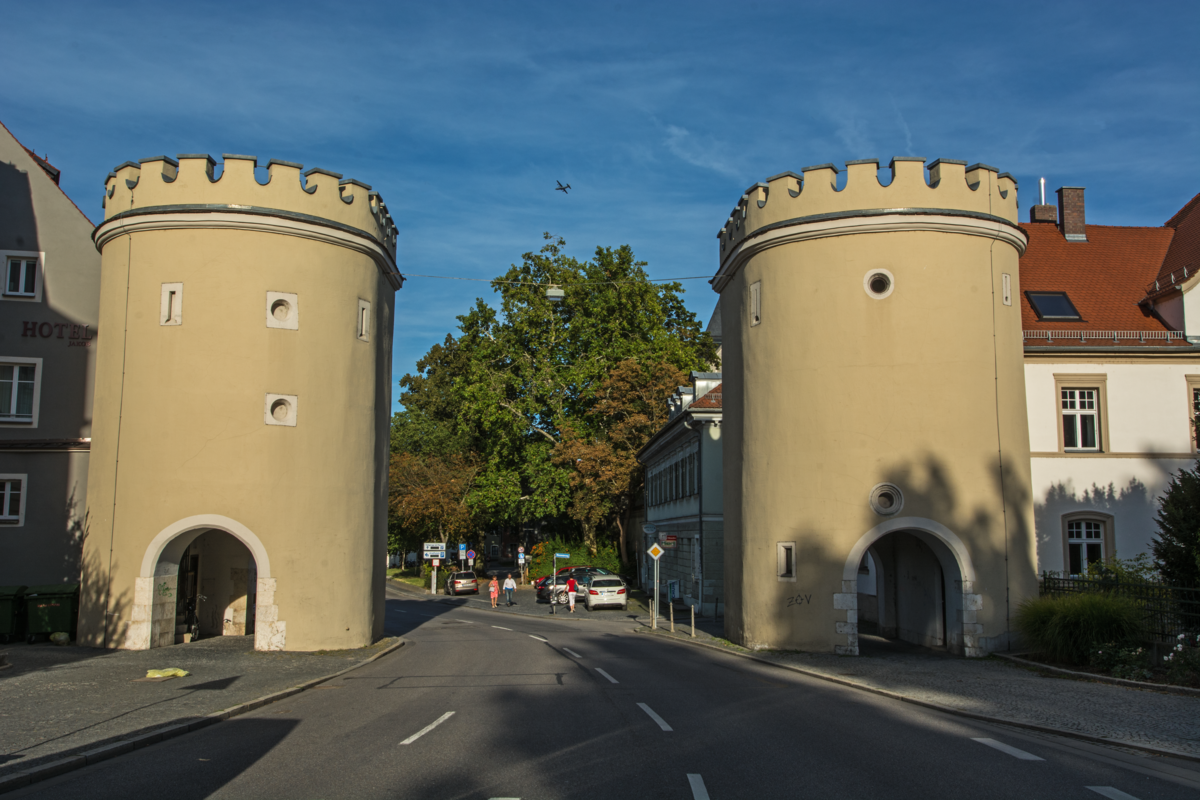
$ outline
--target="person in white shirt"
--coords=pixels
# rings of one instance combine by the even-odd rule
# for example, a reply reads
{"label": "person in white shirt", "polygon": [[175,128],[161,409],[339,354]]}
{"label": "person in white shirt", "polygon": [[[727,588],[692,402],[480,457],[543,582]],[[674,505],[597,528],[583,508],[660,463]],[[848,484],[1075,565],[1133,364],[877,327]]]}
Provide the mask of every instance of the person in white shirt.
{"label": "person in white shirt", "polygon": [[516,587],[516,583],[512,577],[511,573],[506,575],[506,579],[503,584],[503,588],[505,592],[507,605],[510,606],[514,605],[513,598],[513,593]]}

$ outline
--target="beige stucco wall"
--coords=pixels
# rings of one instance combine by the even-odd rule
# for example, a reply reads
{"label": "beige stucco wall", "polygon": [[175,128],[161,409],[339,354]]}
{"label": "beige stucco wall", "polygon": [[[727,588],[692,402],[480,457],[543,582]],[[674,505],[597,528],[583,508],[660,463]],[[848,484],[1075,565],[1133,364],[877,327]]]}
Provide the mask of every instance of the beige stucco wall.
{"label": "beige stucco wall", "polygon": [[[203,214],[193,213],[177,227],[152,213],[129,218],[143,227],[98,234],[102,248],[101,325],[113,333],[99,350],[89,504],[91,524],[86,563],[98,567],[87,575],[79,639],[93,645],[144,647],[148,644],[145,604],[152,578],[171,571],[155,561],[155,537],[191,518],[204,518],[179,534],[192,538],[205,529],[225,529],[267,556],[258,562],[256,644],[262,649],[310,650],[361,646],[382,634],[386,512],[387,429],[390,403],[390,343],[394,290],[376,257],[317,238],[323,223],[296,223],[299,233],[277,232],[278,221],[265,212],[238,216],[206,229]],[[110,180],[109,219],[122,210],[142,208],[137,186],[147,189],[147,204],[214,203],[222,198],[186,185],[166,184],[178,191],[164,192],[161,177],[126,168]],[[319,218],[320,209],[296,182],[286,191],[229,182],[225,199],[260,208],[294,205]],[[297,329],[267,327],[267,292],[295,293],[298,315]],[[182,325],[160,325],[162,283],[182,283]],[[296,396],[295,426],[265,422],[266,394]],[[360,298],[371,303],[370,341],[359,340],[356,326]],[[345,203],[325,187],[327,202]],[[138,181],[132,191],[116,181]]]}
{"label": "beige stucco wall", "polygon": [[[831,195],[824,183],[829,171],[807,172],[798,198],[786,191],[793,178],[781,178],[742,199],[742,231],[727,225],[719,276],[723,343],[727,634],[747,646],[856,652],[857,545],[872,531],[917,530],[955,556],[962,570],[963,651],[970,655],[1006,645],[1009,613],[1022,598],[1036,592],[1019,295],[1018,248],[1023,245],[1015,224],[1015,185],[986,168],[973,173],[979,189],[969,189],[960,164],[943,169],[938,187],[927,186],[917,162],[901,162],[890,187],[880,188],[873,171],[851,170],[844,192]],[[978,219],[924,215],[811,220],[816,215],[857,209],[966,209]],[[905,503],[897,516],[881,517],[868,504],[871,489],[883,481],[901,487]],[[797,579],[781,582],[776,573],[776,544],[797,542]],[[880,300],[867,295],[863,277],[881,268],[895,276],[892,295]],[[761,248],[793,223],[761,229],[778,220],[793,220],[796,231],[825,231]],[[747,311],[750,285],[761,281],[761,325],[750,326]],[[1002,304],[1002,274],[1011,275],[1012,306]],[[784,209],[767,213],[780,197]]]}

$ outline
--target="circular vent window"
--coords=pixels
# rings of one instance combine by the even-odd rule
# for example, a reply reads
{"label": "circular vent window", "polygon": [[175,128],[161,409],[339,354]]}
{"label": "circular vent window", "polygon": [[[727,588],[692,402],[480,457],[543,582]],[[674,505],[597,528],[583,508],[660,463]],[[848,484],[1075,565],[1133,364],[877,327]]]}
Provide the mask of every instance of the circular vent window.
{"label": "circular vent window", "polygon": [[872,509],[878,514],[886,516],[894,515],[900,511],[903,505],[903,496],[899,488],[891,484],[884,483],[878,485],[872,490],[869,500]]}
{"label": "circular vent window", "polygon": [[277,320],[282,322],[287,320],[291,311],[291,306],[286,300],[280,299],[272,303],[271,312],[273,317]]}
{"label": "circular vent window", "polygon": [[290,405],[285,399],[277,399],[271,406],[270,412],[272,417],[276,420],[282,422],[288,419],[290,409]]}
{"label": "circular vent window", "polygon": [[889,296],[894,289],[895,278],[889,270],[879,268],[867,271],[863,282],[864,288],[869,296],[875,299],[883,299]]}

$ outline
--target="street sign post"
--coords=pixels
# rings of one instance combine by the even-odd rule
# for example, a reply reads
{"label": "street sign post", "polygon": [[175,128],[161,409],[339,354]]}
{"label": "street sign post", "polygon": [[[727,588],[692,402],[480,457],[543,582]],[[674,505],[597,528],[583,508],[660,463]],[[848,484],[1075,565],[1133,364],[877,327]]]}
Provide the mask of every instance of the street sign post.
{"label": "street sign post", "polygon": [[659,560],[665,551],[658,543],[654,543],[647,551],[654,561],[654,596],[652,600],[652,629],[657,629],[657,624],[659,601]]}
{"label": "street sign post", "polygon": [[668,534],[663,536],[662,546],[667,549],[672,549],[677,548],[678,535]]}
{"label": "street sign post", "polygon": [[461,542],[458,546],[458,559],[461,563],[466,557],[466,544]]}

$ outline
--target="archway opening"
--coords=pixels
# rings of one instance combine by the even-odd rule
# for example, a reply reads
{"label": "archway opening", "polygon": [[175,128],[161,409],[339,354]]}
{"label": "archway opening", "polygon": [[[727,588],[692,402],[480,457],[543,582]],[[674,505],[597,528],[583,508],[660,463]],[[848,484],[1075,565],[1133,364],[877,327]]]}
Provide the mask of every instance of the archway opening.
{"label": "archway opening", "polygon": [[254,635],[255,625],[258,566],[251,550],[235,536],[223,530],[210,528],[187,531],[173,538],[162,550],[154,569],[150,648],[185,643],[191,639],[194,619],[200,638]]}
{"label": "archway opening", "polygon": [[963,623],[963,579],[958,562],[950,548],[935,536],[920,530],[899,530],[885,535],[873,542],[862,556],[858,578],[859,634],[868,636],[873,635],[958,654],[964,654]]}

